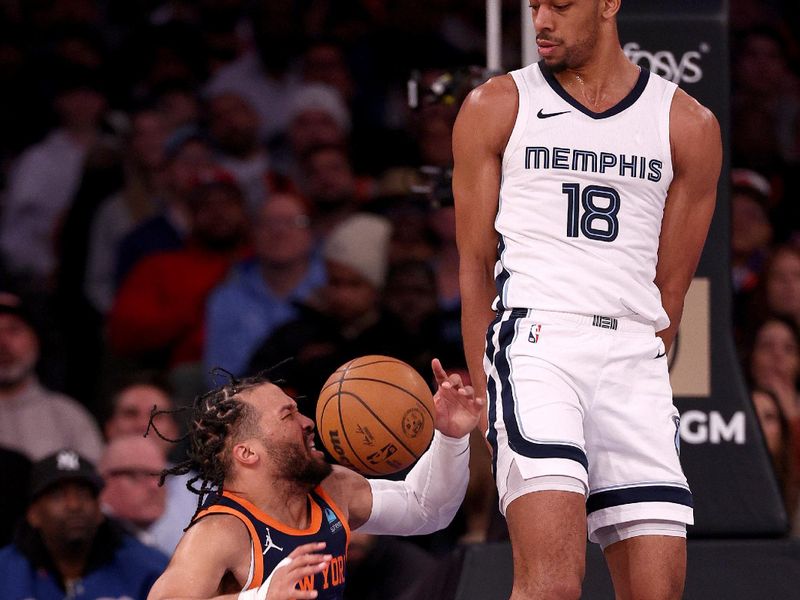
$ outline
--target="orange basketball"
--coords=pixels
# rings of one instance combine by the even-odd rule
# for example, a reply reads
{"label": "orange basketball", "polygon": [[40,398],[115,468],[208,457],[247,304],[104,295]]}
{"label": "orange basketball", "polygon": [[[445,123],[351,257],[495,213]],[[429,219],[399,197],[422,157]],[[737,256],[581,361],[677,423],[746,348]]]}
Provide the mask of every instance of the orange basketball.
{"label": "orange basketball", "polygon": [[434,411],[431,391],[422,376],[406,363],[391,357],[376,355],[369,355],[352,360],[338,368],[328,379],[322,389],[317,403],[316,416],[318,432],[327,450],[343,465],[367,475],[386,475],[402,470],[416,461],[429,446],[434,432]]}

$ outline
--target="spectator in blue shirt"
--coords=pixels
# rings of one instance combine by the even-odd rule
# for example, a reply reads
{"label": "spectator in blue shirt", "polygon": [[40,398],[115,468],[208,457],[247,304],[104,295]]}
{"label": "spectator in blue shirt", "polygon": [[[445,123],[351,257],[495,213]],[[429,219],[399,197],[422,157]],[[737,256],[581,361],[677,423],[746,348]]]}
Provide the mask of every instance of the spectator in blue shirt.
{"label": "spectator in blue shirt", "polygon": [[118,526],[103,516],[98,499],[103,482],[92,464],[72,450],[62,450],[33,464],[30,482],[30,499],[25,520],[18,529],[12,544],[0,550],[0,598],[7,600],[22,600],[32,598],[39,600],[92,600],[98,598],[145,600],[152,584],[166,567],[167,559],[163,554],[142,544],[120,530]]}
{"label": "spectator in blue shirt", "polygon": [[252,233],[256,257],[236,265],[228,279],[213,292],[207,304],[204,362],[208,368],[221,367],[237,376],[244,374],[251,354],[277,327],[297,317],[298,311],[296,304],[306,299],[326,281],[322,258],[315,253],[308,206],[300,197],[287,193],[272,195],[262,207]]}

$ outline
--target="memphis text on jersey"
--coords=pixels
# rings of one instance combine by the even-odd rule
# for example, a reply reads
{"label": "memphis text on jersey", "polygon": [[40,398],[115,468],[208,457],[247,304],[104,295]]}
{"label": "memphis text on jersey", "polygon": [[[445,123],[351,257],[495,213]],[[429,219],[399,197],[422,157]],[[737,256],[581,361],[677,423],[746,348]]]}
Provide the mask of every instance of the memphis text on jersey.
{"label": "memphis text on jersey", "polygon": [[663,162],[643,156],[619,154],[586,150],[557,147],[527,146],[524,152],[525,169],[557,169],[591,173],[608,174],[614,174],[624,177],[636,178],[653,182],[659,182],[662,178]]}

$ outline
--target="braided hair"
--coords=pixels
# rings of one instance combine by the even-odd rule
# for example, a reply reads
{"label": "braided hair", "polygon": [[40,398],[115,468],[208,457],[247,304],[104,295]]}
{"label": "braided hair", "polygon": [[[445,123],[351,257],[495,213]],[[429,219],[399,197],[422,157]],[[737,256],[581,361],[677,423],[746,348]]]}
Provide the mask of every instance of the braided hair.
{"label": "braided hair", "polygon": [[155,405],[152,409],[146,436],[152,428],[160,438],[175,443],[188,439],[189,447],[186,460],[160,472],[159,485],[163,485],[168,476],[195,473],[187,482],[186,487],[199,498],[194,516],[198,514],[208,493],[222,494],[225,477],[230,470],[232,443],[257,433],[258,413],[252,406],[241,399],[241,392],[272,382],[262,374],[253,377],[238,379],[228,372],[218,368],[213,373],[222,373],[230,379],[227,383],[195,398],[192,406],[188,408],[191,412],[187,434],[177,439],[169,439],[159,432],[153,420],[161,414],[173,414],[188,409],[166,410],[158,410]]}

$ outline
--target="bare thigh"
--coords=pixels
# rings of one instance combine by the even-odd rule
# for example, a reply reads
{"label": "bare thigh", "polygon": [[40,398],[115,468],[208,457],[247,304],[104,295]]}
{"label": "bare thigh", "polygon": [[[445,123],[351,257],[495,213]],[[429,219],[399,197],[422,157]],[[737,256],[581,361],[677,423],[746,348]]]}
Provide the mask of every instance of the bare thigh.
{"label": "bare thigh", "polygon": [[528,494],[514,500],[507,508],[506,515],[511,540],[514,566],[514,585],[511,600],[531,599],[554,600],[579,598],[585,567],[586,529],[585,497],[581,494],[559,491],[542,491]]}
{"label": "bare thigh", "polygon": [[679,600],[683,593],[686,569],[686,538],[666,536],[637,536],[612,544],[605,549],[605,556],[613,581],[617,600]]}

